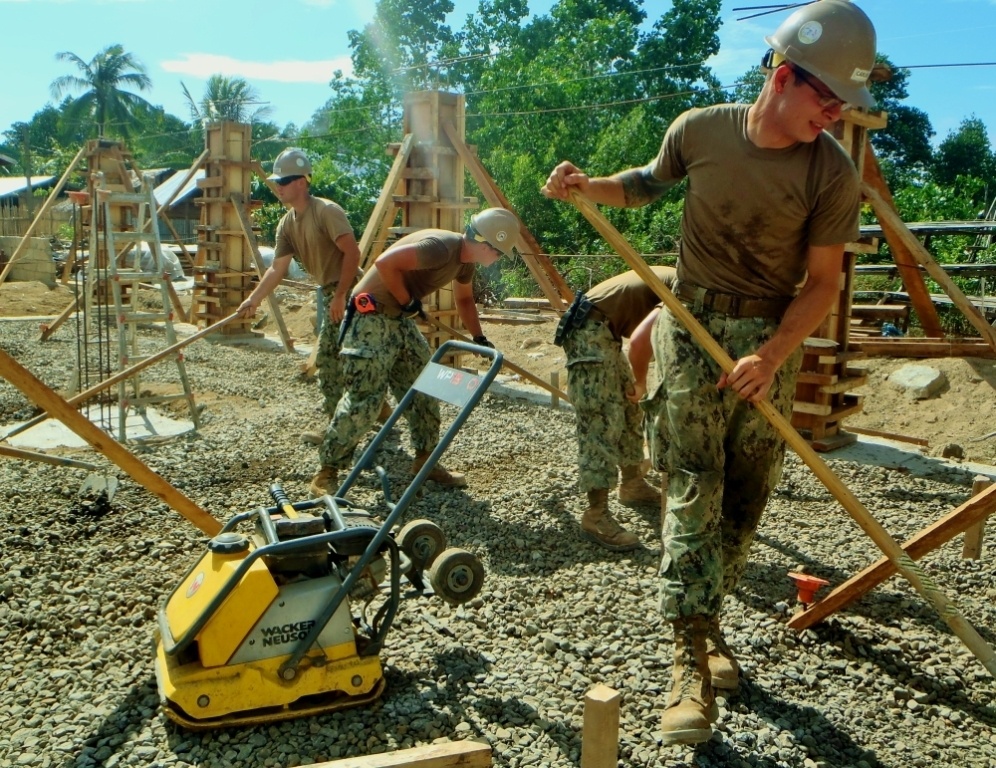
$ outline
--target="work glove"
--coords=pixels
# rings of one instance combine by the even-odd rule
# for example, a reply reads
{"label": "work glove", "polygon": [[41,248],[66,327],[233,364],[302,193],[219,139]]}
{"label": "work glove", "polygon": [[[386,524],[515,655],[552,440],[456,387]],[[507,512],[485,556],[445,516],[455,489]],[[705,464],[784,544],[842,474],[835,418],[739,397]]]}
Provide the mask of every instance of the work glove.
{"label": "work glove", "polygon": [[423,308],[422,301],[416,297],[412,297],[408,303],[401,306],[401,309],[403,316],[411,318],[417,316],[424,320],[427,316]]}
{"label": "work glove", "polygon": [[487,337],[483,335],[478,336],[473,336],[473,342],[478,345],[486,347],[491,349],[495,349],[495,345],[487,339]]}

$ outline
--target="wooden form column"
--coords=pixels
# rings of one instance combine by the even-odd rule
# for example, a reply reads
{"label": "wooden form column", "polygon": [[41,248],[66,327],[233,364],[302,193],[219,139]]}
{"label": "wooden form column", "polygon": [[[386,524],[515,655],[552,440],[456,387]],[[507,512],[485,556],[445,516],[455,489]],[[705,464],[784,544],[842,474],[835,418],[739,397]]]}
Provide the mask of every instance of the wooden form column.
{"label": "wooden form column", "polygon": [[[446,139],[442,126],[447,121],[463,127],[465,119],[465,101],[462,95],[433,91],[407,93],[404,100],[403,133],[411,136],[411,147],[408,162],[399,184],[403,192],[392,196],[392,203],[401,211],[401,226],[389,227],[387,232],[401,236],[427,228],[462,232],[464,228],[464,214],[467,209],[476,209],[479,204],[477,199],[464,196],[464,162]],[[463,328],[451,286],[447,286],[435,292],[425,303],[425,311],[438,321],[458,329]],[[449,338],[447,333],[423,323],[421,329],[433,351]],[[451,354],[444,364],[458,367],[460,356]]]}
{"label": "wooden form column", "polygon": [[[202,327],[212,326],[234,312],[252,289],[250,282],[255,272],[251,254],[238,213],[232,200],[233,193],[240,200],[249,201],[252,164],[250,155],[251,125],[225,121],[207,125],[205,136],[207,157],[203,165],[206,176],[196,182],[203,195],[197,202],[202,206],[194,268],[194,289],[191,321]],[[240,318],[222,328],[222,338],[253,336],[250,318]]]}
{"label": "wooden form column", "polygon": [[[861,398],[848,392],[866,383],[867,377],[862,370],[848,367],[852,360],[862,357],[863,353],[850,349],[851,306],[853,297],[854,268],[858,253],[876,253],[877,243],[855,242],[846,244],[838,288],[838,295],[830,314],[811,339],[803,344],[803,362],[797,385],[791,424],[810,441],[813,448],[819,451],[829,451],[854,442],[858,436],[841,430],[843,418],[860,412],[862,408]],[[836,125],[835,136],[850,156],[861,176],[866,155],[865,150],[868,129],[885,127],[886,115],[874,115],[853,108],[844,113]]]}

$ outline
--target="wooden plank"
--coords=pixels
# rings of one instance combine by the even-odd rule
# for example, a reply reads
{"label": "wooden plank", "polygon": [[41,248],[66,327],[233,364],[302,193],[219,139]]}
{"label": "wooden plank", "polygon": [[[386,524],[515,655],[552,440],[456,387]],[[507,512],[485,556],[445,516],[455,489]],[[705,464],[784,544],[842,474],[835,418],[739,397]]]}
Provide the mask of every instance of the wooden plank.
{"label": "wooden plank", "polygon": [[74,407],[22,366],[4,350],[0,349],[0,375],[21,391],[24,396],[59,420],[98,451],[123,470],[137,482],[183,516],[208,536],[213,536],[220,532],[222,526],[218,521],[153,471],[122,445],[76,411]]}
{"label": "wooden plank", "polygon": [[[566,310],[568,303],[573,300],[573,293],[560,274],[545,255],[539,244],[520,219],[520,235],[524,243],[531,249],[531,253],[521,252],[524,261],[548,300],[555,309],[562,311]],[[495,207],[502,207],[515,213],[510,203],[502,193],[481,162],[459,135],[452,123],[446,122],[442,128],[473,178],[490,204]]]}
{"label": "wooden plank", "polygon": [[919,358],[946,357],[975,357],[991,359],[996,358],[996,353],[988,343],[980,341],[952,340],[896,338],[887,338],[883,337],[852,342],[852,349],[860,351],[867,357],[896,357]]}
{"label": "wooden plank", "polygon": [[411,153],[411,149],[414,142],[414,134],[408,133],[404,138],[400,145],[398,153],[386,178],[380,194],[361,237],[359,245],[360,259],[360,267],[365,269],[370,261],[368,257],[374,239],[384,225],[384,221],[389,208],[393,211],[392,202],[393,194],[399,183]]}
{"label": "wooden plank", "polygon": [[929,446],[929,441],[923,438],[913,437],[885,431],[848,425],[847,430],[859,434],[884,438],[901,442],[906,442],[926,447]]}
{"label": "wooden plank", "polygon": [[819,392],[826,394],[840,394],[859,387],[867,383],[867,375],[849,376],[834,383],[819,386]]}
{"label": "wooden plank", "polygon": [[487,768],[492,766],[491,749],[489,744],[473,741],[457,741],[412,748],[394,752],[347,758],[326,762],[312,764],[310,768]]}
{"label": "wooden plank", "polygon": [[77,153],[46,199],[42,206],[36,214],[34,219],[22,237],[20,242],[11,255],[6,265],[0,274],[0,285],[4,282],[15,264],[27,250],[29,239],[40,221],[55,202],[71,174],[75,169],[87,148],[85,144]]}
{"label": "wooden plank", "polygon": [[[242,232],[250,249],[251,255],[259,277],[262,279],[266,269],[260,253],[257,240],[248,217],[242,194],[234,191],[231,195],[232,204],[241,225]],[[268,304],[278,328],[285,350],[289,352],[293,351],[293,339],[291,338],[279,308],[279,301],[272,291],[267,297]]]}
{"label": "wooden plank", "polygon": [[4,444],[0,444],[0,456],[51,464],[58,466],[63,466],[86,469],[94,471],[100,468],[97,465],[87,462],[48,454],[40,452],[16,448]]}
{"label": "wooden plank", "polygon": [[618,736],[620,716],[620,694],[615,690],[605,685],[599,684],[590,690],[585,697],[582,738],[581,768],[616,768],[618,759]]}
{"label": "wooden plank", "polygon": [[[986,518],[996,510],[996,484],[970,499],[949,514],[904,543],[902,547],[907,556],[913,560],[919,559]],[[793,629],[800,630],[808,628],[872,590],[896,572],[896,566],[887,558],[882,558],[839,586],[825,597],[791,619],[787,625]]]}
{"label": "wooden plank", "polygon": [[[962,555],[963,559],[981,559],[985,522],[982,520],[966,529]],[[973,496],[979,495],[993,484],[987,476],[976,476],[973,481]]]}
{"label": "wooden plank", "polygon": [[[931,301],[922,276],[910,248],[908,241],[902,237],[901,231],[905,230],[909,236],[919,247],[919,242],[905,227],[901,220],[886,222],[880,214],[879,222],[892,251],[894,260],[926,335],[932,337],[943,337],[944,335],[936,309]],[[881,173],[877,160],[870,142],[865,145],[863,175],[864,187],[877,193],[883,210],[895,211],[892,195]],[[900,219],[896,213],[895,219]]]}

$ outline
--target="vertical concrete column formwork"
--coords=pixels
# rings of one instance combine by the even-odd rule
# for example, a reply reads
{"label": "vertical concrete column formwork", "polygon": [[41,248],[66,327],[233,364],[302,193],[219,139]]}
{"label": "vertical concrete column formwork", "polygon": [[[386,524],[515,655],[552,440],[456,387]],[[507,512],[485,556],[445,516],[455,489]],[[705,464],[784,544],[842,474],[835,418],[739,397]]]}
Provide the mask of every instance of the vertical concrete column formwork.
{"label": "vertical concrete column formwork", "polygon": [[[442,125],[451,121],[463,137],[465,124],[465,101],[462,95],[433,91],[407,93],[404,100],[403,134],[412,134],[412,145],[407,168],[403,176],[404,194],[394,196],[393,201],[402,211],[402,226],[388,229],[391,234],[402,235],[428,228],[438,228],[453,231],[463,231],[465,210],[478,208],[478,200],[464,197],[465,164],[447,140]],[[448,286],[438,291],[425,302],[426,311],[440,322],[458,329],[464,328],[457,313],[452,287]],[[437,329],[424,325],[422,329],[433,351],[450,337]],[[453,355],[446,365],[457,365]]]}
{"label": "vertical concrete column formwork", "polygon": [[[838,296],[828,317],[803,347],[804,356],[793,408],[792,425],[810,440],[816,450],[829,451],[855,441],[856,435],[842,430],[843,418],[862,411],[861,397],[848,393],[866,382],[867,378],[862,370],[849,368],[849,362],[862,355],[850,349],[850,331],[854,270],[858,253],[876,253],[878,248],[877,241],[847,243],[839,280]],[[886,114],[873,114],[857,109],[848,109],[834,127],[834,135],[853,161],[861,178],[869,129],[885,127]]]}
{"label": "vertical concrete column formwork", "polygon": [[[255,273],[252,256],[232,197],[244,201],[250,200],[251,160],[251,125],[225,121],[208,125],[205,130],[205,143],[208,154],[203,165],[206,176],[196,182],[203,195],[198,202],[202,206],[194,268],[194,291],[191,321],[202,327],[215,324],[234,312],[251,290],[250,282]],[[250,319],[237,319],[221,329],[221,337],[230,339],[252,335]]]}

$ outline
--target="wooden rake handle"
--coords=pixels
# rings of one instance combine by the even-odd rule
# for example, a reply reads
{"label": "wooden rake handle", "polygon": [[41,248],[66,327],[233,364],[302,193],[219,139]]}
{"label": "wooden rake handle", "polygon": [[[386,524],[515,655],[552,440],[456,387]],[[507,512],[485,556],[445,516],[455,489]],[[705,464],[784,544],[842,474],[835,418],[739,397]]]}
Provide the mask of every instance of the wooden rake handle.
{"label": "wooden rake handle", "polygon": [[[754,404],[822,482],[857,523],[882,551],[923,598],[930,602],[947,624],[992,675],[996,678],[996,654],[941,590],[906,553],[791,425],[768,401]],[[571,201],[606,240],[657,295],[699,343],[726,373],[732,372],[735,362],[656,275],[628,242],[590,200],[572,189]]]}

